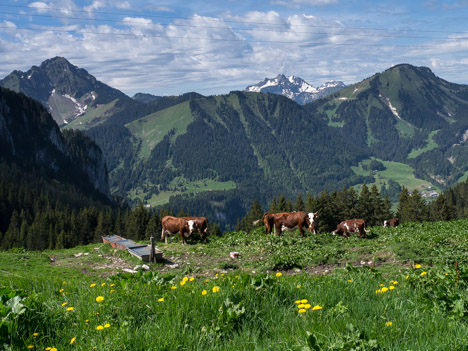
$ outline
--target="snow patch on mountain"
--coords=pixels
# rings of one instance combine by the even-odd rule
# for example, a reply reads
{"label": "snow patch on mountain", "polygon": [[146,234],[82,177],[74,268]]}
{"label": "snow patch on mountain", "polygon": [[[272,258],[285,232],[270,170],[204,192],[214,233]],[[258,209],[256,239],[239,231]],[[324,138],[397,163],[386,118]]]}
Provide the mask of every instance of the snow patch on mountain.
{"label": "snow patch on mountain", "polygon": [[293,75],[287,76],[280,74],[276,77],[271,79],[267,78],[260,82],[254,85],[248,86],[244,91],[255,92],[265,92],[283,95],[303,105],[317,99],[337,91],[345,87],[344,83],[340,81],[329,81],[317,88],[308,83],[301,78]]}

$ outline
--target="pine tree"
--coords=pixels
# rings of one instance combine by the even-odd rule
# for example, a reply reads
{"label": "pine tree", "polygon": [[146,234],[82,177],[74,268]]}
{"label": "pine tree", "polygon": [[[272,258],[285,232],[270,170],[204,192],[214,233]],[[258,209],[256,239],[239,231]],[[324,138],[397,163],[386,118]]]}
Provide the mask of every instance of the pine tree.
{"label": "pine tree", "polygon": [[297,196],[295,204],[293,209],[296,211],[305,211],[305,206],[304,202],[302,198],[302,195],[299,193]]}

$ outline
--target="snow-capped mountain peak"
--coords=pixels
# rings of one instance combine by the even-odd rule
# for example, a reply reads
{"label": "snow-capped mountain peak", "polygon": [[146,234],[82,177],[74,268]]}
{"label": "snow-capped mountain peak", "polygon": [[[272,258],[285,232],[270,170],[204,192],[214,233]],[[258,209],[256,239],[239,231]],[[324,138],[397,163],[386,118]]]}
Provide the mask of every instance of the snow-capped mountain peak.
{"label": "snow-capped mountain peak", "polygon": [[280,74],[273,79],[266,78],[262,81],[254,85],[248,86],[244,91],[255,92],[265,92],[283,95],[301,104],[305,104],[324,96],[337,91],[345,87],[344,83],[339,81],[330,81],[317,88],[316,88],[301,78],[293,75],[287,76]]}

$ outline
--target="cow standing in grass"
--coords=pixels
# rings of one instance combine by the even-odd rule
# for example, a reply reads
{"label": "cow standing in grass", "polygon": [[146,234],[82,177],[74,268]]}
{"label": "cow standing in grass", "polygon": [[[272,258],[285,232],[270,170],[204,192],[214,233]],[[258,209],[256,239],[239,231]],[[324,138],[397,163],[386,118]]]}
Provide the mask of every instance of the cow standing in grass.
{"label": "cow standing in grass", "polygon": [[201,239],[206,241],[206,239],[208,228],[208,223],[205,217],[181,217],[165,216],[162,220],[162,231],[161,240],[164,240],[167,244],[167,235],[179,233],[183,245],[187,244],[186,243],[186,239],[188,239],[195,230],[200,234]]}
{"label": "cow standing in grass", "polygon": [[183,217],[187,222],[189,229],[189,236],[195,231],[199,232],[200,238],[200,239],[206,242],[206,240],[208,233],[208,222],[206,218],[204,217]]}
{"label": "cow standing in grass", "polygon": [[316,233],[315,222],[314,220],[317,218],[317,213],[308,213],[301,211],[296,212],[287,212],[275,214],[274,219],[274,224],[276,233],[279,237],[283,231],[288,230],[292,230],[298,227],[301,236],[304,236],[304,228],[315,234]]}
{"label": "cow standing in grass", "polygon": [[385,220],[383,226],[386,227],[397,227],[399,224],[399,219],[395,217],[396,218],[388,219],[390,220]]}
{"label": "cow standing in grass", "polygon": [[351,219],[349,220],[342,221],[339,225],[338,223],[336,230],[331,233],[334,235],[338,235],[338,234],[342,235],[347,238],[349,237],[349,233],[352,232],[358,232],[361,238],[365,238],[366,236],[366,232],[370,232],[366,229],[366,224],[364,219]]}

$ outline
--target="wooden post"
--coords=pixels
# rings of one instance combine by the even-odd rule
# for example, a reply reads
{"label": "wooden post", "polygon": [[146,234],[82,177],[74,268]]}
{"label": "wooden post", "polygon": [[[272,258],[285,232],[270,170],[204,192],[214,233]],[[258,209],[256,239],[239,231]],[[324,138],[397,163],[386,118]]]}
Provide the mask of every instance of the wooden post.
{"label": "wooden post", "polygon": [[151,245],[149,261],[152,262],[156,261],[155,260],[155,254],[154,254],[155,252],[154,237],[151,236],[150,239]]}

